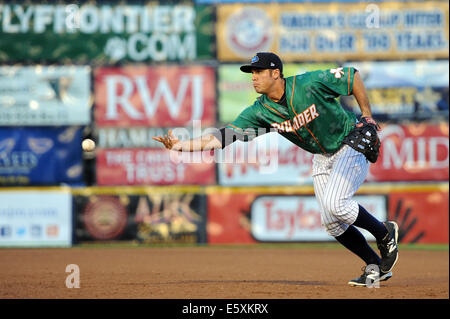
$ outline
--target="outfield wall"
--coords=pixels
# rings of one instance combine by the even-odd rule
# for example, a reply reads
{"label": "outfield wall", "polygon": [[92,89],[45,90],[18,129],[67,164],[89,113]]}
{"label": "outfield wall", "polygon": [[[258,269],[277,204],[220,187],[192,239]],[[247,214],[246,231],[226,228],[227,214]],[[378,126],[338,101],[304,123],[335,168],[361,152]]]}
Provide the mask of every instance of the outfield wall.
{"label": "outfield wall", "polygon": [[[380,219],[395,219],[400,225],[402,243],[448,243],[449,109],[448,1],[361,1],[355,0],[317,1],[168,1],[94,1],[78,5],[66,0],[22,1],[0,1],[0,246],[68,246],[84,242],[133,241],[148,243],[247,243],[333,240],[321,229],[319,211],[312,189],[312,155],[272,132],[247,143],[238,141],[223,150],[175,156],[151,137],[166,135],[170,129],[180,139],[198,137],[208,129],[224,127],[257,98],[249,75],[239,71],[239,66],[250,61],[256,52],[273,51],[281,56],[285,78],[310,71],[352,66],[359,70],[369,97],[373,117],[382,126],[380,157],[370,168],[366,181],[356,198]],[[360,109],[352,96],[342,96],[339,101],[344,109],[360,115]],[[94,139],[95,150],[81,150],[81,142],[86,138]],[[223,160],[229,154],[233,161]]]}
{"label": "outfield wall", "polygon": [[[261,242],[325,242],[334,240],[321,227],[319,208],[311,186],[279,187],[220,187],[216,186],[144,187],[117,187],[61,188],[57,187],[0,189],[0,246],[22,246],[26,247],[67,246],[83,243],[129,241],[140,243],[243,244],[255,244]],[[364,184],[354,197],[380,220],[396,220],[400,226],[400,243],[449,243],[449,188],[447,183],[420,184]],[[363,231],[369,241],[374,239],[371,235]]]}

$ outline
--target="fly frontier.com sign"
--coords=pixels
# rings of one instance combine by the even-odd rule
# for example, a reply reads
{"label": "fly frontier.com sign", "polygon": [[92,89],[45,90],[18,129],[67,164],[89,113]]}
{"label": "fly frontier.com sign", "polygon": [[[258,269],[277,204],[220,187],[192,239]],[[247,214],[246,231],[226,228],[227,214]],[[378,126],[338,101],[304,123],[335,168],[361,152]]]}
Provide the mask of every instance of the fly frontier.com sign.
{"label": "fly frontier.com sign", "polygon": [[[191,5],[162,6],[156,5],[123,5],[117,6],[88,4],[80,6],[70,4],[66,5],[0,5],[0,35],[1,39],[0,50],[5,53],[0,59],[32,59],[36,60],[43,59],[51,60],[67,58],[83,61],[97,59],[103,62],[115,62],[123,60],[136,61],[181,61],[212,58],[211,49],[212,36],[210,28],[199,28],[202,24],[211,22],[212,10],[207,7],[195,7]],[[210,30],[208,34],[196,30]]]}

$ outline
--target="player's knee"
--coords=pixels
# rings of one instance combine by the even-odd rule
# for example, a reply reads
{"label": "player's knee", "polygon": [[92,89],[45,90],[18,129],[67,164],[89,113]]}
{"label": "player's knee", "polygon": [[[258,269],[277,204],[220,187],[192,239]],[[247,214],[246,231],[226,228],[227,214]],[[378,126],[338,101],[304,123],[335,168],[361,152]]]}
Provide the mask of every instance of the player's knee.
{"label": "player's knee", "polygon": [[340,200],[336,200],[332,198],[329,197],[328,199],[327,197],[324,203],[324,209],[329,215],[336,216],[336,217],[342,214],[344,210],[344,206],[342,201]]}
{"label": "player's knee", "polygon": [[333,222],[329,223],[326,223],[322,224],[324,228],[329,235],[333,237],[337,237],[343,234],[344,233],[348,226],[342,223],[338,222]]}
{"label": "player's knee", "polygon": [[324,207],[324,209],[327,213],[328,214],[337,218],[338,219],[346,219],[345,217],[348,215],[351,210],[351,203],[349,200],[341,199],[336,199],[330,198],[325,202]]}

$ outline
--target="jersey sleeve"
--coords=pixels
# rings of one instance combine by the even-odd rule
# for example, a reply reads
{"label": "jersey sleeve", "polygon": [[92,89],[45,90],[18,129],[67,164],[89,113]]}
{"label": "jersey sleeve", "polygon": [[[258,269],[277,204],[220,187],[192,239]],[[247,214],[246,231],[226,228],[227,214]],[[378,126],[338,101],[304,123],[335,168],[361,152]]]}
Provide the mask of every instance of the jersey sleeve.
{"label": "jersey sleeve", "polygon": [[256,101],[255,104],[244,109],[238,116],[234,121],[226,125],[226,127],[235,131],[239,133],[244,133],[253,131],[265,127],[261,119],[258,115],[258,107]]}
{"label": "jersey sleeve", "polygon": [[[232,132],[236,133],[237,139],[245,142],[250,141],[256,137],[266,133],[270,128],[265,124],[260,115],[261,114],[258,110],[258,105],[256,101],[253,105],[248,107],[242,111],[234,121],[226,125],[227,132]],[[231,140],[234,142],[236,140],[235,138]]]}
{"label": "jersey sleeve", "polygon": [[339,68],[320,71],[312,72],[311,77],[312,82],[314,83],[314,87],[323,93],[332,95],[333,97],[337,97],[343,95],[347,96],[352,94],[354,76],[356,69],[352,67],[339,67]]}

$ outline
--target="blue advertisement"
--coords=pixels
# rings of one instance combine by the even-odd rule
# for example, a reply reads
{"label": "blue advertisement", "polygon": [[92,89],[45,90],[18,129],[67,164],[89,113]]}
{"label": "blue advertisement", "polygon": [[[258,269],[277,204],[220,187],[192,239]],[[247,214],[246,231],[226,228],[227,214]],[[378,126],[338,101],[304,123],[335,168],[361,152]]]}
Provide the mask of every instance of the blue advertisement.
{"label": "blue advertisement", "polygon": [[82,127],[30,127],[22,128],[0,127],[0,186],[33,185],[58,185],[63,183],[72,185],[81,183],[83,175],[82,151],[81,147],[82,131]]}

